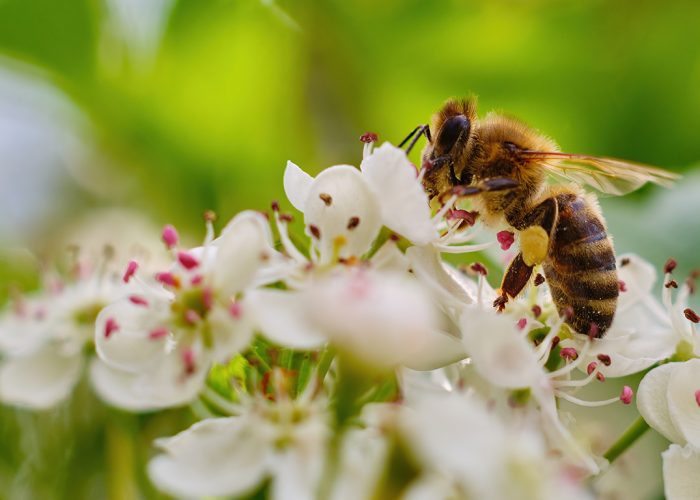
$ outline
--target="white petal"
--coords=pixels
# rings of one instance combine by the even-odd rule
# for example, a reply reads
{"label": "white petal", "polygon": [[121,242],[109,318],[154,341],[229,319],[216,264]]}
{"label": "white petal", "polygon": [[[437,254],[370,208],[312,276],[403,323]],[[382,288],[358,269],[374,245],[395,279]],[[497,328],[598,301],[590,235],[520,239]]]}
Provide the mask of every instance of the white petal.
{"label": "white petal", "polygon": [[[166,336],[159,339],[150,339],[149,333],[165,324],[169,308],[169,301],[161,300],[148,296],[149,303],[148,307],[133,304],[129,299],[123,299],[106,307],[98,314],[95,324],[95,346],[98,356],[106,363],[115,368],[131,372],[137,372],[150,369],[157,360],[165,354]],[[118,329],[111,332],[110,336],[105,336],[106,324],[111,318],[116,324]]]}
{"label": "white petal", "polygon": [[472,359],[475,367],[482,377],[500,387],[511,388],[531,387],[538,384],[544,375],[538,363],[535,352],[518,331],[512,319],[507,316],[497,314],[491,309],[487,309],[477,306],[465,307],[460,323],[465,349]]}
{"label": "white petal", "polygon": [[666,451],[662,453],[663,463],[664,493],[668,500],[696,500],[700,491],[700,451],[690,445],[683,447],[673,443]]}
{"label": "white petal", "polygon": [[334,344],[357,361],[369,367],[391,367],[402,363],[409,358],[415,360],[419,359],[421,351],[426,348],[434,331],[439,329],[438,315],[429,296],[417,280],[411,279],[402,273],[374,272],[364,269],[352,269],[319,281],[307,290],[305,308],[316,326],[328,334]]}
{"label": "white petal", "polygon": [[5,359],[0,366],[0,398],[4,403],[36,409],[47,409],[59,403],[68,397],[80,376],[83,364],[83,354],[79,352],[72,356],[62,356],[55,346],[48,345],[29,355],[9,358]]}
{"label": "white petal", "polygon": [[[624,300],[625,294],[633,295],[640,295],[650,293],[657,278],[657,272],[653,265],[635,254],[628,253],[617,256],[618,278],[626,283],[627,292],[622,292],[619,299]],[[621,265],[624,260],[625,264]]]}
{"label": "white petal", "polygon": [[476,293],[476,285],[470,282],[466,278],[462,281],[458,281],[456,273],[443,263],[439,252],[430,246],[420,247],[415,246],[407,249],[405,254],[409,261],[414,274],[429,287],[441,303],[450,308],[460,308],[475,301]]}
{"label": "white petal", "polygon": [[142,411],[179,406],[190,403],[197,396],[203,385],[210,366],[210,361],[205,355],[200,353],[196,358],[196,368],[195,372],[186,376],[181,361],[181,352],[176,349],[164,356],[150,370],[139,373],[131,373],[112,368],[103,363],[93,363],[91,367],[91,373],[93,385],[99,396],[107,403],[120,408],[131,411]]}
{"label": "white petal", "polygon": [[[376,197],[359,170],[347,165],[329,167],[318,175],[311,186],[308,198],[304,206],[304,214],[307,227],[313,225],[320,231],[320,239],[317,243],[320,251],[322,263],[330,262],[334,254],[334,247],[340,238],[346,242],[339,250],[338,255],[342,257],[359,256],[366,252],[378,234],[382,224],[380,212]],[[354,228],[348,229],[354,217],[359,221]]]}
{"label": "white petal", "polygon": [[669,411],[667,396],[671,374],[681,363],[668,363],[651,370],[640,382],[637,394],[637,407],[641,415],[650,426],[669,440],[678,443],[685,443],[683,436],[674,423]]}
{"label": "white petal", "polygon": [[388,143],[384,143],[367,158],[362,161],[361,168],[363,174],[374,191],[379,201],[384,225],[418,245],[424,245],[438,239],[438,233],[432,222],[428,198],[417,177],[416,169],[406,156],[405,151]]}
{"label": "white petal", "polygon": [[230,221],[216,242],[218,248],[213,275],[214,287],[225,296],[231,296],[241,291],[251,283],[259,269],[266,260],[270,258],[272,250],[269,224],[262,214],[252,211],[245,211],[240,213]]}
{"label": "white petal", "polygon": [[291,161],[288,160],[284,175],[283,181],[285,193],[291,204],[299,211],[303,213],[305,205],[313,179],[312,177]]}
{"label": "white petal", "polygon": [[246,296],[244,307],[249,308],[254,321],[261,333],[271,340],[284,346],[299,349],[314,349],[323,345],[328,339],[310,321],[304,310],[302,297],[298,292],[269,289],[251,290]]}
{"label": "white petal", "polygon": [[252,339],[254,325],[252,315],[248,310],[247,302],[244,299],[240,304],[240,317],[234,317],[226,308],[216,305],[209,313],[207,317],[207,321],[210,327],[214,340],[214,347],[216,360],[220,362],[225,362],[235,353],[245,349]]}
{"label": "white petal", "polygon": [[169,439],[161,439],[157,443],[166,453],[156,457],[149,463],[148,470],[151,479],[159,489],[177,497],[240,496],[250,491],[262,481],[266,471],[267,443],[261,441],[244,417],[230,417],[232,418],[209,419],[199,422],[188,429]]}
{"label": "white petal", "polygon": [[700,390],[700,359],[692,359],[683,363],[678,364],[670,374],[667,391],[668,405],[669,412],[674,423],[687,442],[700,449],[700,406],[696,400],[695,392]]}
{"label": "white petal", "polygon": [[435,331],[427,337],[426,341],[423,347],[420,351],[411,353],[404,358],[403,365],[413,370],[422,371],[434,370],[443,367],[461,360],[467,357],[463,343],[458,339],[448,333],[441,331]]}
{"label": "white petal", "polygon": [[398,247],[396,242],[389,240],[382,245],[372,257],[371,261],[374,268],[379,270],[390,271],[395,271],[408,272],[410,265],[408,260]]}

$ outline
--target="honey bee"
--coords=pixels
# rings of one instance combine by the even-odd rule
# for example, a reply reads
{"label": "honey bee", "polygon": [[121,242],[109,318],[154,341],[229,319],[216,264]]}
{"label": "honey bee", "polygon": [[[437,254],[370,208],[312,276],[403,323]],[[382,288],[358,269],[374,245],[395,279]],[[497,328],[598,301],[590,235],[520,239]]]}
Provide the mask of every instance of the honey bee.
{"label": "honey bee", "polygon": [[[518,296],[531,279],[536,266],[541,265],[559,314],[574,331],[594,337],[602,337],[613,321],[619,292],[619,284],[613,246],[595,195],[584,191],[581,185],[587,185],[607,194],[621,195],[636,189],[648,181],[667,186],[680,176],[665,170],[616,159],[560,152],[552,140],[519,121],[493,112],[481,119],[477,117],[475,100],[448,100],[433,117],[431,125],[419,126],[403,143],[415,135],[408,151],[423,132],[428,140],[422,154],[424,187],[432,199],[444,199],[446,195],[474,196],[474,203],[486,225],[507,225],[519,235],[520,251],[509,265],[502,281],[494,307],[501,311],[509,300]],[[547,182],[552,178],[564,180],[565,184]]]}

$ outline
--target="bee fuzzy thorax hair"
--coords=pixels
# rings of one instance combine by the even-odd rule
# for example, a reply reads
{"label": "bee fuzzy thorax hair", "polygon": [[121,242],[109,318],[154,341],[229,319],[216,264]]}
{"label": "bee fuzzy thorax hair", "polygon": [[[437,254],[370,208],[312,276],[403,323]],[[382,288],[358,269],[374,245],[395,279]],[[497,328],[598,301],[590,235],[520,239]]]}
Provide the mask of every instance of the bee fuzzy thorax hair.
{"label": "bee fuzzy thorax hair", "polygon": [[476,99],[472,98],[468,99],[451,99],[445,102],[445,103],[438,112],[433,115],[431,127],[432,126],[432,131],[437,132],[444,121],[454,116],[463,115],[473,122],[477,119],[476,103]]}
{"label": "bee fuzzy thorax hair", "polygon": [[521,149],[528,150],[554,152],[559,151],[558,145],[550,138],[546,136],[529,126],[514,118],[491,112],[486,115],[479,123],[479,139],[485,143],[500,143],[509,142],[514,144]]}

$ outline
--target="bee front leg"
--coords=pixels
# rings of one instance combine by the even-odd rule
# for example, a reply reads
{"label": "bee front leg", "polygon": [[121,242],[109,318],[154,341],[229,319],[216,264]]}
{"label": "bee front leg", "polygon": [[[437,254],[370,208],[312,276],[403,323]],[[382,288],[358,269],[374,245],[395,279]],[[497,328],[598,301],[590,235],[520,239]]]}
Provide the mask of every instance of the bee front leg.
{"label": "bee front leg", "polygon": [[520,293],[530,280],[535,265],[528,265],[524,259],[522,251],[513,260],[510,264],[503,279],[500,289],[500,296],[494,301],[493,305],[500,312],[504,309],[506,304],[510,298],[514,298]]}

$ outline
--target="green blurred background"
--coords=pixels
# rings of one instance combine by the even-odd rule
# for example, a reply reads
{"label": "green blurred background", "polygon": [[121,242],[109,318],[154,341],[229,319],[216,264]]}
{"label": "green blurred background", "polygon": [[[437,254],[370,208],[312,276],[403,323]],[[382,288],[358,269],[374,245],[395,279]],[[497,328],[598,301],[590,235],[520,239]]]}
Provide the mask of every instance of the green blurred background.
{"label": "green blurred background", "polygon": [[[334,163],[358,164],[361,156],[360,134],[374,130],[382,139],[397,142],[416,124],[424,123],[447,97],[478,94],[481,112],[497,108],[524,120],[556,139],[564,150],[625,158],[684,172],[685,178],[673,192],[651,187],[625,198],[602,200],[619,251],[636,251],[660,265],[670,254],[679,258],[682,272],[700,264],[696,246],[700,241],[700,175],[692,170],[700,159],[700,43],[698,2],[608,1],[430,1],[117,0],[0,0],[0,195],[1,295],[11,282],[32,283],[33,262],[23,248],[46,254],[77,217],[107,207],[137,209],[159,227],[167,221],[198,238],[202,234],[201,213],[212,208],[225,220],[242,208],[266,209],[272,199],[284,199],[281,177],[288,158],[312,173]],[[42,497],[101,497],[105,463],[96,458],[106,435],[88,426],[84,436],[58,417],[46,416],[52,429],[76,450],[85,448],[83,456],[57,454],[62,483],[35,491],[26,484],[57,465],[41,460],[17,476],[31,444],[18,444],[18,422],[27,425],[28,413],[4,411],[0,484],[0,497],[31,498],[42,490]],[[121,228],[114,227],[112,237],[119,239]],[[652,475],[658,489],[659,469]]]}

